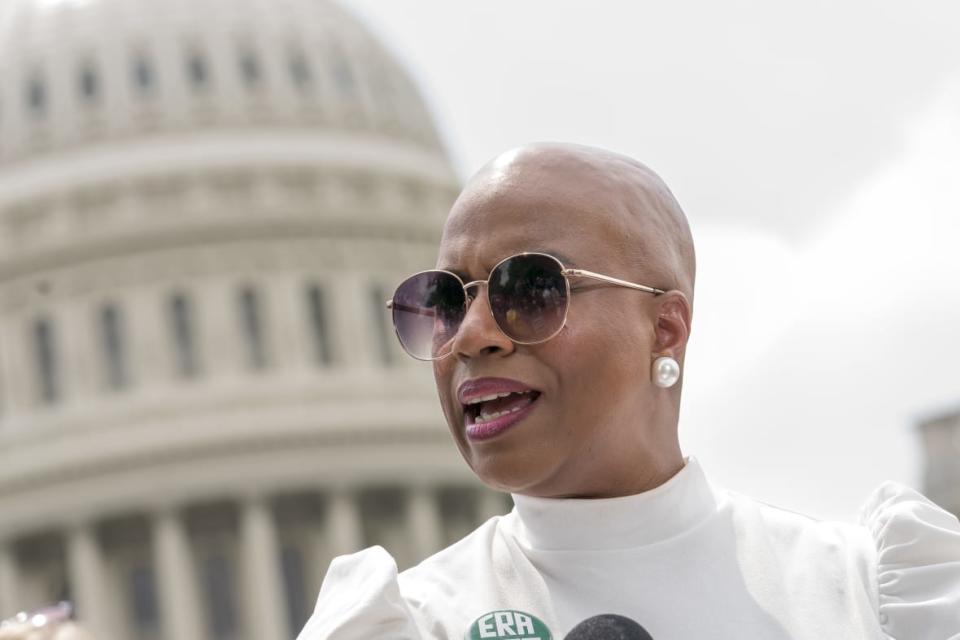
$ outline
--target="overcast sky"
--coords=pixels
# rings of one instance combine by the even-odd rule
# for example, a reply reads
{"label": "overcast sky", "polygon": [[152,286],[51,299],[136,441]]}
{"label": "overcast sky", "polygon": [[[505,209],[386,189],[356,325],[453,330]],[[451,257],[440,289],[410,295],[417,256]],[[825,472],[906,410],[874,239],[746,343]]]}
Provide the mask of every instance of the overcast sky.
{"label": "overcast sky", "polygon": [[499,151],[533,140],[562,140],[602,146],[634,156],[658,171],[671,186],[690,218],[698,254],[697,298],[686,368],[680,431],[684,453],[697,455],[713,478],[730,489],[817,516],[853,520],[866,495],[886,478],[922,488],[922,455],[913,425],[925,416],[960,407],[960,41],[960,2],[853,1],[792,3],[749,0],[730,2],[518,1],[344,0],[409,68],[430,104],[460,175],[466,177]]}

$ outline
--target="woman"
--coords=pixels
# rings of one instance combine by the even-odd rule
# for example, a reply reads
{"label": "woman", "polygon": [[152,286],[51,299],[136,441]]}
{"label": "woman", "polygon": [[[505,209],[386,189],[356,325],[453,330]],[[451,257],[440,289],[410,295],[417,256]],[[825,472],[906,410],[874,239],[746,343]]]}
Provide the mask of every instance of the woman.
{"label": "woman", "polygon": [[888,482],[877,488],[862,508],[860,525],[818,521],[714,486],[695,457],[681,454],[677,431],[685,350],[691,327],[695,266],[693,243],[685,217],[666,185],[644,165],[610,152],[577,146],[542,144],[511,151],[494,160],[470,181],[452,208],[441,240],[437,271],[414,275],[399,286],[390,304],[400,341],[411,356],[431,361],[444,414],[461,455],[483,483],[514,495],[515,510],[490,520],[462,540],[398,575],[395,561],[379,546],[333,560],[301,639],[553,638],[762,639],[884,638],[945,640],[960,635],[960,526],[956,518],[906,486]]}

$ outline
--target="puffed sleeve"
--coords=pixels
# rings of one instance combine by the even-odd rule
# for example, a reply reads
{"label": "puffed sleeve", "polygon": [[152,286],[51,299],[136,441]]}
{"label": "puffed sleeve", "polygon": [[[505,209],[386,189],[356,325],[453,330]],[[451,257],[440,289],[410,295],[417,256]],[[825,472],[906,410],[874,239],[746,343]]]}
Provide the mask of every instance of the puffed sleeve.
{"label": "puffed sleeve", "polygon": [[331,563],[322,585],[314,611],[296,640],[424,640],[412,617],[408,606],[401,594],[397,579],[398,574],[395,560],[383,547],[374,546],[353,554],[337,557]]}
{"label": "puffed sleeve", "polygon": [[896,482],[885,482],[870,495],[860,511],[860,523],[869,529],[877,549],[878,613],[881,628],[893,640],[946,640],[960,638],[960,525],[956,516],[939,507],[917,491]]}

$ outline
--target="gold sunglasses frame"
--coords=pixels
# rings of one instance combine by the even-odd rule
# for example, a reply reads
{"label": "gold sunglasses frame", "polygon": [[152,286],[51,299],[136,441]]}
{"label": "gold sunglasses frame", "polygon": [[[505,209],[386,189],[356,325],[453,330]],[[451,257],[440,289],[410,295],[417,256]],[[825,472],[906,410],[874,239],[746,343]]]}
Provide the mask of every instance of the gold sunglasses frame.
{"label": "gold sunglasses frame", "polygon": [[[572,291],[569,277],[582,277],[597,280],[610,284],[658,295],[665,293],[665,290],[631,282],[610,276],[582,269],[565,267],[557,257],[542,252],[523,252],[506,257],[498,262],[490,271],[487,278],[466,283],[455,273],[438,269],[425,270],[412,274],[403,280],[401,284],[414,277],[428,273],[443,273],[454,277],[461,285],[465,293],[464,319],[471,303],[477,296],[471,295],[469,289],[485,284],[488,297],[488,309],[495,324],[502,334],[516,344],[527,345],[541,344],[548,341],[560,333],[565,325],[569,311]],[[523,341],[515,340],[504,331],[493,313],[489,298],[489,285],[491,276],[501,265],[510,260],[527,256],[545,257],[553,261],[559,266],[560,274],[564,277],[566,292],[566,303],[563,320],[557,330],[545,338],[534,341]],[[396,322],[393,322],[394,330],[398,340],[406,353],[415,359],[422,361],[435,361],[443,359],[453,353],[452,347],[442,355],[430,358],[425,358],[412,354],[404,344],[396,327]],[[395,303],[392,298],[386,301],[386,308],[392,311]],[[460,329],[459,325],[453,335],[455,338]],[[447,343],[452,345],[453,338]]]}

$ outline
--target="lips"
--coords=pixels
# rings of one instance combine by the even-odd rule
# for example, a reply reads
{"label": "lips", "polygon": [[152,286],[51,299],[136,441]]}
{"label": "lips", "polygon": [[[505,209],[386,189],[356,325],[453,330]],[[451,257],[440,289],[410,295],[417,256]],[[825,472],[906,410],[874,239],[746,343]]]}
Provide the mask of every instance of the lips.
{"label": "lips", "polygon": [[457,395],[462,407],[466,435],[473,440],[484,440],[499,434],[523,420],[534,408],[540,395],[539,391],[519,381],[502,378],[480,378],[467,381],[460,385]]}

